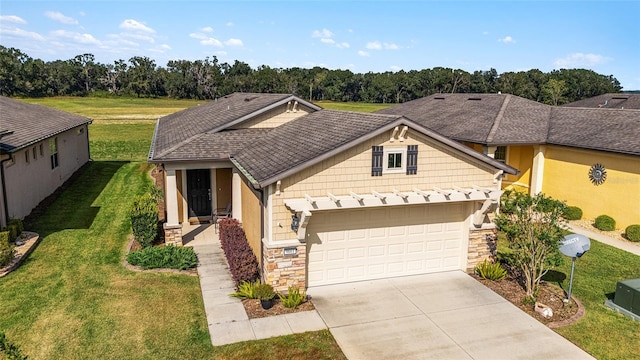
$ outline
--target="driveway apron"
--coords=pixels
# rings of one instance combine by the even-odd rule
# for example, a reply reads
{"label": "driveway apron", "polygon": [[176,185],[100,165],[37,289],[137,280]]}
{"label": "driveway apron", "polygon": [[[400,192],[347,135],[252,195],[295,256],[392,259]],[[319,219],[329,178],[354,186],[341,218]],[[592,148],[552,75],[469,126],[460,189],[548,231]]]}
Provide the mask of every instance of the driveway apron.
{"label": "driveway apron", "polygon": [[350,360],[367,359],[593,359],[590,355],[510,303],[463,272],[455,271],[439,273],[308,288],[317,310],[345,354]]}

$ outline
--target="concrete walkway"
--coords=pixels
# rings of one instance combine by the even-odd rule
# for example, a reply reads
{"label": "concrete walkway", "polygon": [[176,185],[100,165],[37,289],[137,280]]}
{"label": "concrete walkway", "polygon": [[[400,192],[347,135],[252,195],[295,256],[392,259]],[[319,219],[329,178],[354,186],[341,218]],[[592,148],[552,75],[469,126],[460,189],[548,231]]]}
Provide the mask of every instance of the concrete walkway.
{"label": "concrete walkway", "polygon": [[622,241],[579,226],[578,225],[568,224],[569,229],[573,232],[584,235],[590,238],[609,245],[631,253],[640,256],[640,243],[636,243],[628,241]]}
{"label": "concrete walkway", "polygon": [[217,235],[213,225],[201,225],[183,228],[185,246],[192,246],[199,259],[198,271],[206,315],[212,344],[216,346],[250,340],[254,340],[305,332],[322,330],[328,328],[315,310],[275,316],[257,319],[249,319],[240,300],[229,296],[235,290],[233,281]]}

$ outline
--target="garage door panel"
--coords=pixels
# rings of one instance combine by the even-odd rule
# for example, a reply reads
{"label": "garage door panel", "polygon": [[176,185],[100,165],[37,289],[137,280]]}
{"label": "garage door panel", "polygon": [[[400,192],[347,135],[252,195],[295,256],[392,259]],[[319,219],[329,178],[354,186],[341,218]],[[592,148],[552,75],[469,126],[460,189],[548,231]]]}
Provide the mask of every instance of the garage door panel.
{"label": "garage door panel", "polygon": [[[320,239],[320,243],[308,247],[309,285],[313,286],[363,280],[459,269],[463,267],[466,257],[462,255],[463,238],[466,234],[463,221],[455,222],[451,219],[464,219],[463,206],[439,205],[422,205],[360,210],[347,210],[314,214],[309,225],[308,232],[312,238]],[[316,253],[323,253],[322,257]]]}

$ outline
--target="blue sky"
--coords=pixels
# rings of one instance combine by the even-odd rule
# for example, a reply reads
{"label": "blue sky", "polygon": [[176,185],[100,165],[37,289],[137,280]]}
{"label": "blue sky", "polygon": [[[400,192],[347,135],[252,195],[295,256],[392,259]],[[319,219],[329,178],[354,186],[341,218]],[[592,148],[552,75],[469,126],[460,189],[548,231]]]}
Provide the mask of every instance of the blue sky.
{"label": "blue sky", "polygon": [[284,68],[321,66],[333,69],[347,69],[359,73],[422,69],[440,66],[473,71],[494,68],[500,73],[536,69],[546,72],[562,68],[585,68],[616,77],[626,90],[640,90],[640,1],[411,1],[259,1],[154,1],[148,0],[110,1],[2,0],[0,7],[0,45],[18,48],[32,57],[46,60],[65,60],[84,53],[92,53],[101,64],[138,56],[149,56],[160,66],[166,66],[168,60],[193,60],[216,56],[222,62],[244,61],[254,67],[261,65]]}

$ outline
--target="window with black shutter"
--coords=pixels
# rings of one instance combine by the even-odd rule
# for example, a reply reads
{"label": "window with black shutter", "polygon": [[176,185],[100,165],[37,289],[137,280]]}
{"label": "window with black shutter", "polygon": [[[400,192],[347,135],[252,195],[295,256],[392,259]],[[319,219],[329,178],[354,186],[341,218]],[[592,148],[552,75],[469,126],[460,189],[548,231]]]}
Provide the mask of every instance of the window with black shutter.
{"label": "window with black shutter", "polygon": [[383,146],[372,146],[372,176],[380,176],[382,175],[383,167]]}
{"label": "window with black shutter", "polygon": [[406,174],[409,175],[413,175],[417,174],[417,167],[418,149],[418,145],[408,145],[407,150],[407,157]]}

